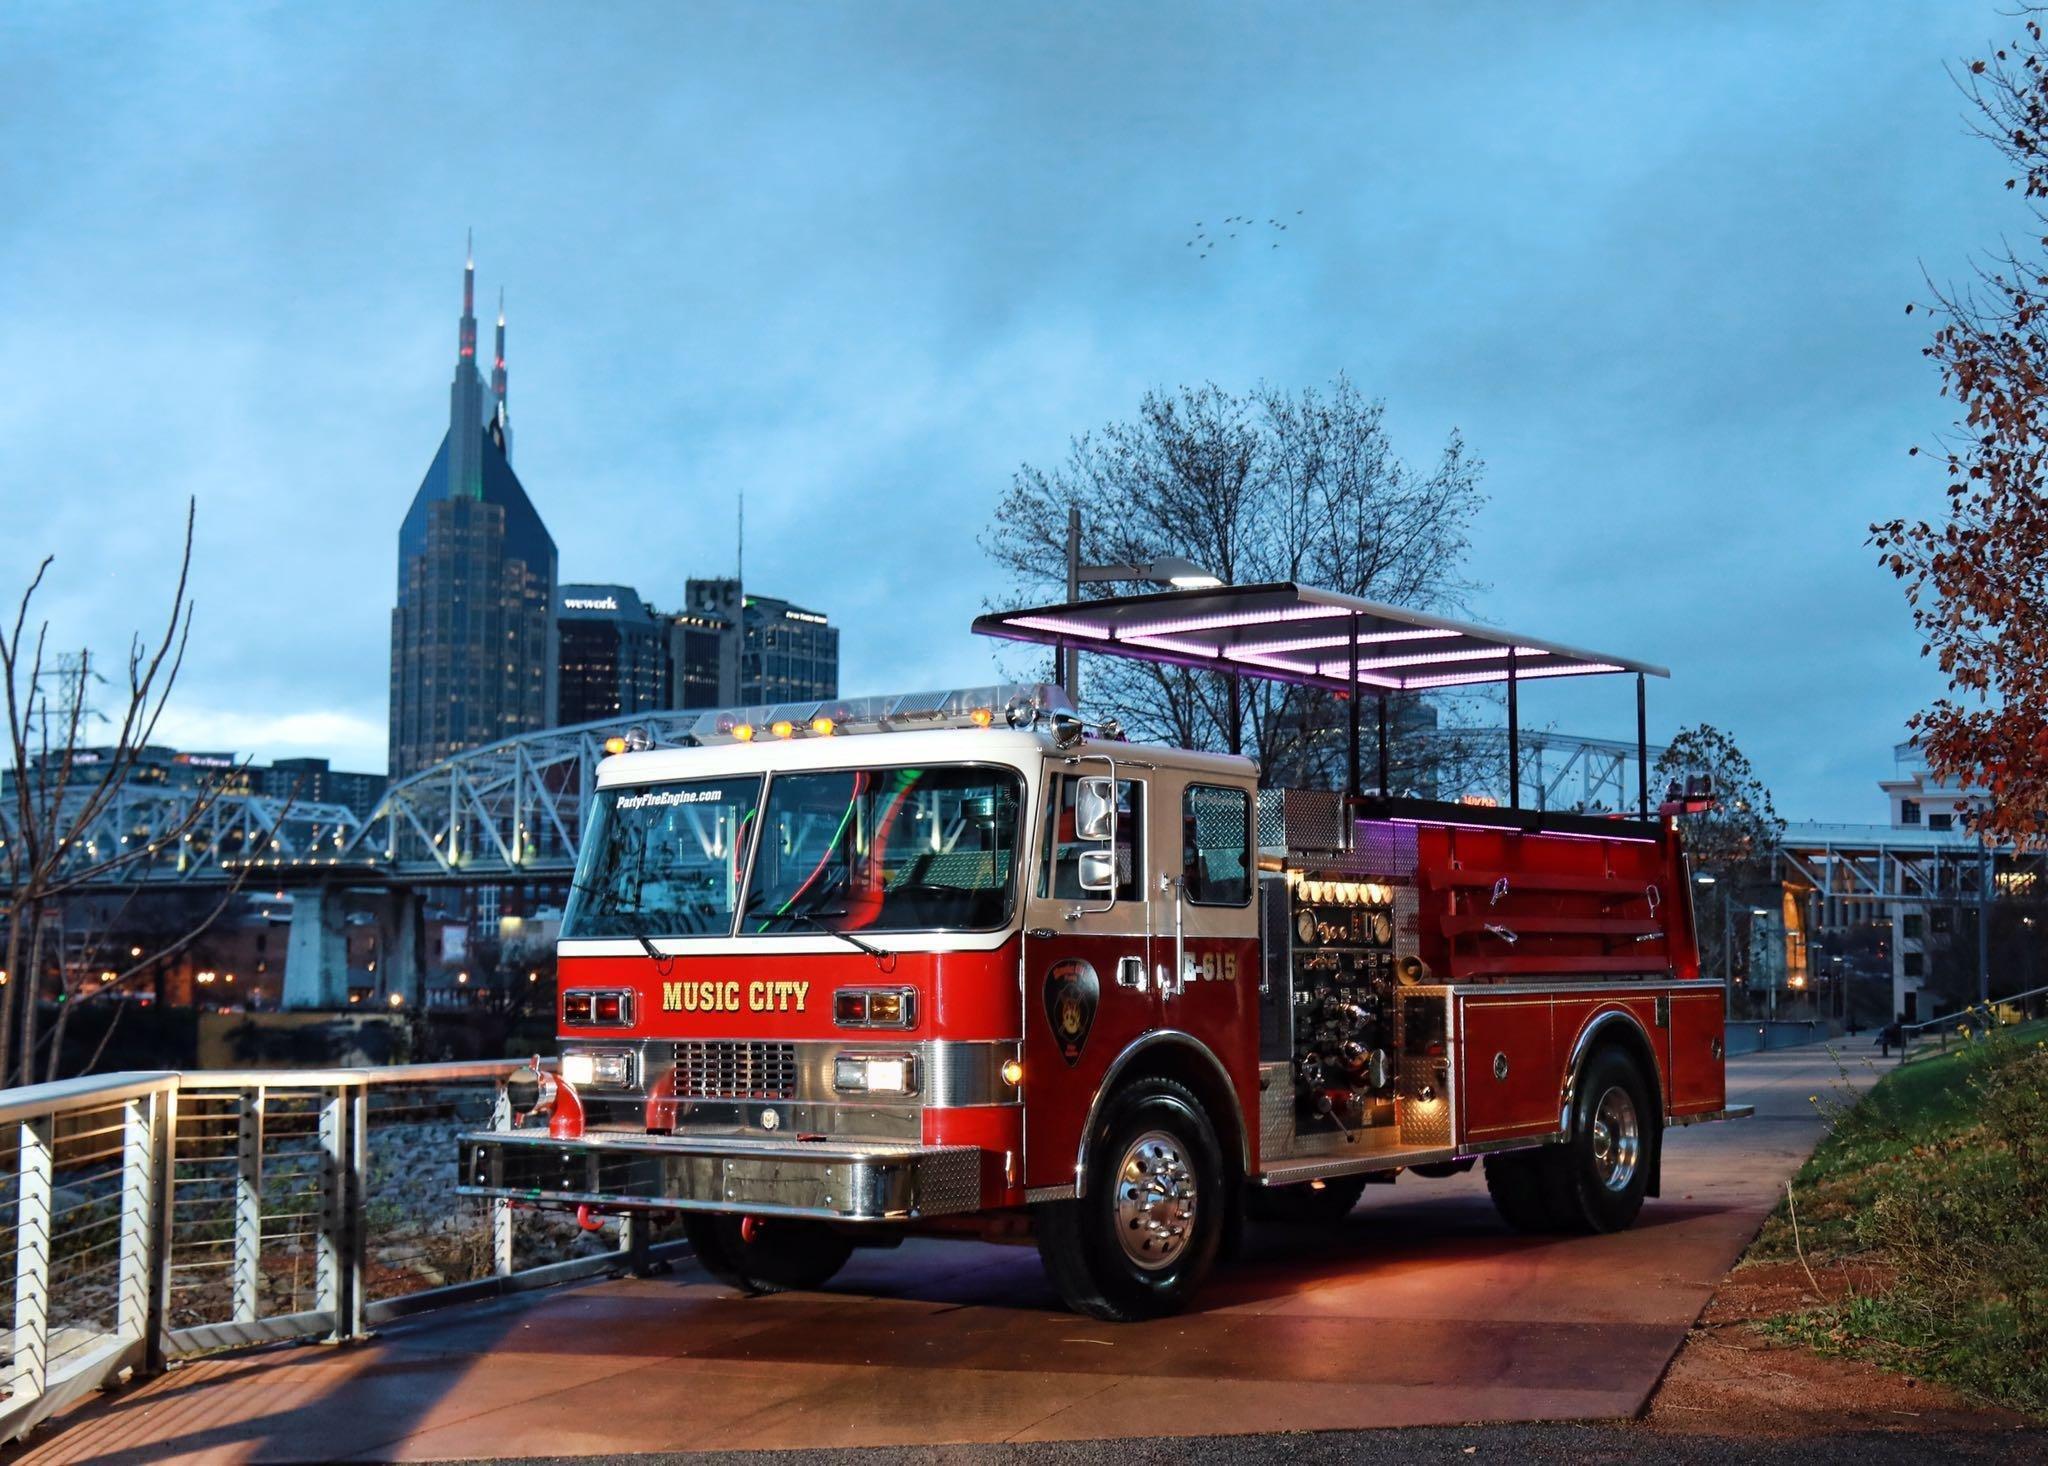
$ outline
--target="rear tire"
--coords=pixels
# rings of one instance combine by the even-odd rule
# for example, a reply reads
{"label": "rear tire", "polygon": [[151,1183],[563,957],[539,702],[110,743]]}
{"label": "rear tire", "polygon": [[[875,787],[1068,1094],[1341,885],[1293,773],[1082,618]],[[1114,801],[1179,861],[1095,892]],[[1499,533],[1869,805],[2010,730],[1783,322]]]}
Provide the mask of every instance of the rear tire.
{"label": "rear tire", "polygon": [[1035,1238],[1047,1271],[1069,1309],[1110,1322],[1169,1316],[1185,1307],[1214,1264],[1229,1225],[1232,1197],[1216,1132],[1193,1094],[1181,1084],[1165,1079],[1141,1079],[1121,1090],[1107,1102],[1091,1136],[1087,1185],[1081,1198],[1034,1207]]}
{"label": "rear tire", "polygon": [[1362,1173],[1328,1178],[1318,1187],[1314,1182],[1275,1187],[1247,1187],[1247,1207],[1250,1217],[1256,1221],[1308,1226],[1331,1227],[1341,1224],[1357,1206],[1368,1183],[1367,1175]]}
{"label": "rear tire", "polygon": [[1635,1060],[1618,1048],[1606,1048],[1592,1055],[1574,1097],[1572,1130],[1567,1141],[1549,1151],[1548,1199],[1559,1227],[1573,1232],[1604,1233],[1626,1229],[1638,1216],[1647,1193],[1658,1138],[1652,1088]]}
{"label": "rear tire", "polygon": [[1625,1229],[1637,1218],[1648,1189],[1658,1141],[1649,1083],[1638,1064],[1625,1051],[1610,1047],[1596,1052],[1587,1064],[1574,1095],[1569,1132],[1565,1140],[1535,1149],[1487,1156],[1484,1167],[1489,1193],[1501,1217],[1517,1230],[1534,1233],[1603,1233]]}
{"label": "rear tire", "polygon": [[724,1213],[689,1212],[684,1217],[685,1232],[697,1261],[714,1279],[752,1295],[822,1287],[846,1263],[854,1246],[851,1240],[820,1222],[778,1217],[760,1218]]}
{"label": "rear tire", "polygon": [[1484,1170],[1488,1192],[1499,1215],[1512,1229],[1527,1233],[1542,1233],[1556,1230],[1556,1223],[1548,1203],[1545,1170],[1550,1157],[1547,1149],[1503,1153],[1485,1157]]}

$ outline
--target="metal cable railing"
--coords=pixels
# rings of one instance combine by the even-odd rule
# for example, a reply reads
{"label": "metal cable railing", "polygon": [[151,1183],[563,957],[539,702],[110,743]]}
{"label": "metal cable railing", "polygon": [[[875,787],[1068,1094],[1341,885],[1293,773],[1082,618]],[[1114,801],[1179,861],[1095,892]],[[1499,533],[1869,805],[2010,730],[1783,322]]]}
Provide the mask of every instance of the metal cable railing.
{"label": "metal cable railing", "polygon": [[1958,1011],[1912,1024],[1899,1026],[1900,1061],[1929,1052],[1946,1053],[1951,1041],[1973,1040],[1992,1029],[2048,1016],[2048,985],[1968,1006]]}
{"label": "metal cable railing", "polygon": [[13,1288],[0,1287],[0,1441],[18,1439],[40,1421],[129,1367],[154,1373],[170,1358],[276,1339],[358,1339],[374,1325],[433,1305],[605,1271],[647,1245],[628,1222],[618,1251],[569,1259],[574,1224],[514,1214],[508,1204],[456,1198],[456,1134],[510,1122],[508,1083],[524,1064],[508,1060],[341,1070],[118,1074],[0,1091],[0,1267],[12,1273]]}

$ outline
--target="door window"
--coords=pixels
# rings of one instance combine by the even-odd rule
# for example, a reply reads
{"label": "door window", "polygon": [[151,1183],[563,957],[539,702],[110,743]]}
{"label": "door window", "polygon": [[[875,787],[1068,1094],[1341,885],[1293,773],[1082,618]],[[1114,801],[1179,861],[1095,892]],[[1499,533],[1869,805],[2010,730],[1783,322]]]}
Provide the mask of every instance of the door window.
{"label": "door window", "polygon": [[[1083,776],[1062,775],[1050,782],[1037,889],[1037,896],[1081,902],[1100,901],[1100,894],[1083,890],[1080,878],[1081,855],[1102,845],[1077,838],[1074,802]],[[1114,851],[1118,880],[1114,898],[1119,901],[1141,900],[1144,859],[1143,843],[1144,789],[1143,781],[1119,779],[1116,784],[1117,810]]]}
{"label": "door window", "polygon": [[1182,852],[1186,899],[1194,905],[1245,906],[1251,899],[1250,803],[1247,791],[1237,788],[1191,784],[1184,792],[1182,818]]}

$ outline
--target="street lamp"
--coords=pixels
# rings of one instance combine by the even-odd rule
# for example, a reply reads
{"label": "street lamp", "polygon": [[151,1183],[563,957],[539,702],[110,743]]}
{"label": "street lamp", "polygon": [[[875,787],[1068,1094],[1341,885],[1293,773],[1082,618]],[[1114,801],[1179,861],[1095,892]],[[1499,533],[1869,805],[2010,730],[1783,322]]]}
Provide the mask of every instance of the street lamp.
{"label": "street lamp", "polygon": [[[1183,557],[1163,556],[1144,564],[1083,565],[1080,561],[1080,508],[1069,506],[1066,543],[1067,604],[1078,603],[1082,584],[1140,581],[1180,590],[1211,589],[1225,585],[1223,578]],[[1080,703],[1078,648],[1069,646],[1062,655],[1061,680],[1070,702]]]}

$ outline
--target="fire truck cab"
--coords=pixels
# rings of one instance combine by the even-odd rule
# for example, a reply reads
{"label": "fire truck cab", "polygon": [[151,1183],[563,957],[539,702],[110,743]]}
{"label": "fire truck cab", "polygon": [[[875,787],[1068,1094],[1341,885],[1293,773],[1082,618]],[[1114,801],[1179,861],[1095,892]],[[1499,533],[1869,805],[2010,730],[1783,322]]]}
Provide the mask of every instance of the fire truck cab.
{"label": "fire truck cab", "polygon": [[[1060,645],[1095,635],[1094,649],[1330,685],[1348,702],[1350,788],[1266,789],[1247,758],[1135,744],[1079,715],[1048,685],[707,715],[689,747],[628,751],[601,763],[558,953],[561,1054],[525,1123],[461,1139],[463,1194],[602,1213],[680,1212],[700,1263],[751,1292],[820,1286],[859,1248],[926,1231],[1034,1240],[1068,1305],[1106,1319],[1154,1316],[1183,1307],[1250,1213],[1334,1223],[1374,1180],[1446,1175],[1481,1162],[1498,1211],[1518,1229],[1580,1231],[1624,1228],[1659,1185],[1665,1128],[1725,1116],[1721,985],[1699,980],[1685,861],[1675,818],[1607,818],[1421,802],[1386,795],[1385,697],[1494,669],[1656,670],[1288,585],[1131,598],[984,617],[978,630]],[[1368,791],[1361,776],[1360,702],[1380,693],[1380,777]]]}

